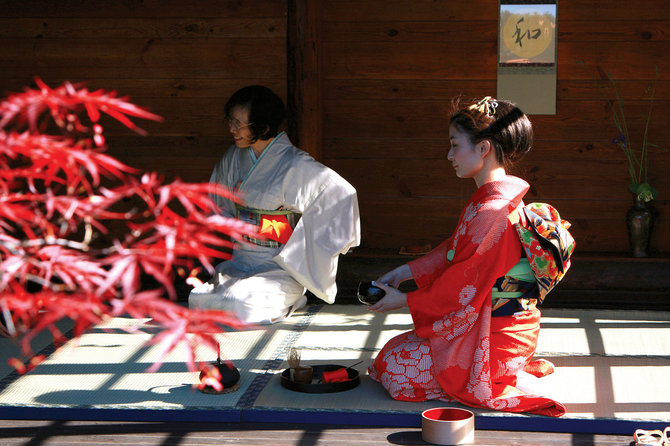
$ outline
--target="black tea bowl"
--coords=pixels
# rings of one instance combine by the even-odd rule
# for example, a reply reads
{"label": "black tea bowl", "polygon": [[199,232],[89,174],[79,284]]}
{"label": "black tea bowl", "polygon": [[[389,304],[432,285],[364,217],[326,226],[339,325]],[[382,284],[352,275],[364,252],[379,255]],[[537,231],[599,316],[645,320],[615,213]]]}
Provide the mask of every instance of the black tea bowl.
{"label": "black tea bowl", "polygon": [[[239,385],[240,375],[239,371],[232,363],[224,362],[217,358],[217,362],[210,363],[209,367],[217,368],[221,376],[219,380],[223,388],[221,391],[217,391],[214,387],[208,385],[201,389],[200,389],[203,393],[218,394],[229,393],[234,392],[239,389]],[[203,378],[208,375],[208,366],[201,371],[199,379],[202,383]]]}
{"label": "black tea bowl", "polygon": [[364,282],[360,282],[358,288],[357,294],[360,302],[366,305],[370,305],[374,304],[380,300],[385,296],[385,291],[382,289],[374,285],[369,281]]}

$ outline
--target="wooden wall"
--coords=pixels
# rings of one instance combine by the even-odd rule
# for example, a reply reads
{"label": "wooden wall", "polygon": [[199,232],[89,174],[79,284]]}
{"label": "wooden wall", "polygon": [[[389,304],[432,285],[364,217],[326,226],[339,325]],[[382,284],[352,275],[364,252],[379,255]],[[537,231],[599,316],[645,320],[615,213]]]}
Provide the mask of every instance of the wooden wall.
{"label": "wooden wall", "polygon": [[190,2],[178,0],[139,0],[117,1],[80,0],[31,0],[16,2],[1,0],[0,9],[0,91],[19,91],[37,75],[55,87],[65,80],[76,82],[85,81],[91,89],[117,90],[121,95],[129,95],[135,104],[147,107],[165,118],[164,123],[138,122],[151,136],[140,138],[119,125],[108,125],[110,153],[131,165],[149,171],[159,171],[170,177],[178,176],[187,181],[207,181],[214,164],[232,142],[228,129],[223,124],[223,106],[230,95],[240,87],[254,83],[266,84],[286,100],[286,0],[241,0],[237,1],[201,0]]}
{"label": "wooden wall", "polygon": [[[496,96],[497,2],[488,0],[456,1],[412,0],[321,1],[319,38],[322,92],[323,160],[351,181],[359,191],[365,247],[394,249],[409,244],[437,243],[452,232],[460,211],[474,189],[474,181],[457,179],[446,157],[449,148],[447,120],[450,99],[459,93],[467,97]],[[644,104],[638,100],[658,66],[660,75],[655,110],[650,127],[650,140],[670,148],[670,134],[667,123],[670,111],[670,13],[662,0],[636,2],[597,0],[573,0],[558,2],[558,63],[557,114],[553,116],[531,116],[536,136],[534,150],[524,159],[516,173],[529,181],[532,187],[526,201],[547,201],[556,205],[563,217],[571,221],[579,252],[624,252],[628,249],[624,217],[633,200],[627,190],[629,180],[622,153],[611,142],[617,135],[604,100],[594,85],[592,71],[579,61],[608,70],[623,88],[629,101],[630,126],[641,128]],[[670,152],[655,151],[651,155],[650,179],[660,193],[655,205],[659,212],[652,243],[655,250],[670,253]]]}
{"label": "wooden wall", "polygon": [[[131,165],[192,181],[205,181],[222,150],[232,141],[222,123],[224,102],[234,90],[249,83],[265,83],[283,96],[295,112],[291,132],[305,148],[347,178],[359,190],[364,248],[396,250],[403,245],[437,243],[452,232],[460,210],[474,189],[472,180],[457,180],[446,157],[449,144],[446,120],[451,97],[460,94],[479,97],[496,94],[497,2],[488,0],[457,1],[453,0],[206,0],[194,2],[163,0],[92,1],[88,0],[29,0],[20,2],[0,1],[0,91],[18,91],[37,74],[54,86],[64,80],[86,81],[90,87],[116,90],[166,118],[162,124],[144,123],[151,136],[137,137],[119,126],[109,125],[111,153]],[[573,0],[558,3],[558,113],[554,116],[531,116],[536,132],[535,150],[522,162],[517,173],[533,185],[528,199],[553,202],[572,225],[581,252],[623,252],[627,250],[624,216],[631,203],[624,157],[610,141],[617,136],[604,101],[594,86],[592,72],[579,61],[608,70],[620,82],[630,103],[630,125],[640,128],[644,104],[638,100],[658,65],[660,77],[649,139],[670,148],[670,134],[666,123],[670,108],[670,13],[662,0],[625,1]],[[660,195],[655,205],[659,212],[652,244],[657,252],[670,253],[670,152],[653,151],[650,178]]]}

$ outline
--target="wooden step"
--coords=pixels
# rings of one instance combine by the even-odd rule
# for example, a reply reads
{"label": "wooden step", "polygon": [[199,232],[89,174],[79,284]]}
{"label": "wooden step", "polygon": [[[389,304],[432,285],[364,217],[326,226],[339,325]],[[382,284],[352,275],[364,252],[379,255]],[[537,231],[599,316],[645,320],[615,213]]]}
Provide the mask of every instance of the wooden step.
{"label": "wooden step", "polygon": [[[632,258],[619,253],[581,253],[573,255],[571,268],[562,281],[548,296],[544,303],[544,307],[585,308],[608,308],[670,310],[670,255],[662,255],[646,258]],[[356,288],[360,281],[372,280],[413,258],[392,252],[358,250],[340,257],[337,282],[338,286],[337,303],[357,303]],[[413,289],[411,283],[400,287],[406,291]]]}

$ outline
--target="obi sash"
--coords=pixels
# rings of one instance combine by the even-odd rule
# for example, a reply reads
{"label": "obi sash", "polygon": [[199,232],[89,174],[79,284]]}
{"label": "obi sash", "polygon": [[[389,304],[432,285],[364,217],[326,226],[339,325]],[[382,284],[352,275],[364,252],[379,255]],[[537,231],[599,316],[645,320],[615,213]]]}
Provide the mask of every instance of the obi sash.
{"label": "obi sash", "polygon": [[539,288],[535,278],[535,274],[527,258],[523,256],[518,263],[513,267],[503,276],[497,279],[492,289],[492,316],[507,316],[519,312],[528,310],[534,308],[537,304],[537,299],[539,295]]}
{"label": "obi sash", "polygon": [[244,235],[244,239],[257,245],[266,247],[277,248],[285,244],[289,239],[302,214],[280,208],[276,210],[267,210],[251,208],[236,204],[236,215],[238,219],[254,225],[258,228],[258,234],[264,238],[256,238]]}

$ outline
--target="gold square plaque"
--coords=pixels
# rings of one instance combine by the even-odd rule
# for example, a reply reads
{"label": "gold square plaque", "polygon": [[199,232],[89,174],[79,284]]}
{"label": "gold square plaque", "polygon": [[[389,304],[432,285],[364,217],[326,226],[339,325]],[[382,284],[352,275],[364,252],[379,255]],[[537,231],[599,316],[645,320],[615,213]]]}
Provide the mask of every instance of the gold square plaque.
{"label": "gold square plaque", "polygon": [[498,62],[497,97],[515,102],[526,114],[556,114],[556,77],[557,45],[557,1],[543,0],[536,2],[529,0],[499,0],[499,29]]}

